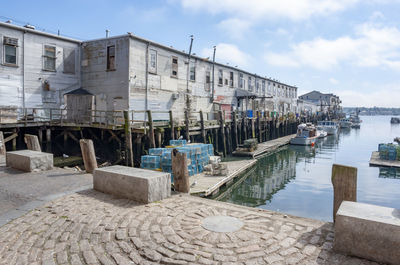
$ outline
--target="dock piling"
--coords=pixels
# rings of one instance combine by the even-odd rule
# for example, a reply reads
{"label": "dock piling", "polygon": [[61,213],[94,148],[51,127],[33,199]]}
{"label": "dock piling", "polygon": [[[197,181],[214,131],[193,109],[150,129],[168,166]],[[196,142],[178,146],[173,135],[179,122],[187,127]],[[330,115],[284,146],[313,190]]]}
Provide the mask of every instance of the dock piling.
{"label": "dock piling", "polygon": [[93,142],[92,140],[88,139],[81,139],[80,141],[80,145],[82,156],[84,163],[85,169],[87,173],[93,173],[96,168],[98,167],[97,164],[94,147]]}
{"label": "dock piling", "polygon": [[186,153],[180,153],[177,149],[173,149],[171,159],[172,157],[172,171],[174,176],[174,180],[175,190],[179,192],[189,193],[190,191],[190,186],[188,170]]}
{"label": "dock piling", "polygon": [[343,200],[350,201],[356,201],[357,187],[357,168],[335,164],[333,164],[332,169],[332,173],[331,180],[333,185],[334,191],[333,220],[335,221],[337,212]]}
{"label": "dock piling", "polygon": [[24,137],[24,142],[26,143],[27,147],[29,150],[41,152],[41,147],[39,141],[38,136],[29,134],[25,134]]}

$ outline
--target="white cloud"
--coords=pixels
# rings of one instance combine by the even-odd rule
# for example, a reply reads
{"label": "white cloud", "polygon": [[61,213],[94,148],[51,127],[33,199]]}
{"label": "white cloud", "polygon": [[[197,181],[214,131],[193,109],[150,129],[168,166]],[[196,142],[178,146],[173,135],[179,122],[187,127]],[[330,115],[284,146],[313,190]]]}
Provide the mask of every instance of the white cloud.
{"label": "white cloud", "polygon": [[365,67],[385,66],[394,69],[400,70],[400,30],[395,27],[383,27],[367,23],[357,26],[353,37],[347,36],[340,37],[332,40],[320,38],[291,45],[291,50],[284,53],[275,53],[267,52],[264,57],[268,63],[272,65],[293,67],[300,66],[307,66],[321,70],[327,70],[338,65],[343,62],[349,62],[354,65]]}
{"label": "white cloud", "polygon": [[356,4],[360,0],[249,0],[245,1],[241,0],[180,0],[181,4],[184,8],[196,11],[205,11],[212,14],[227,14],[250,20],[262,20],[274,18],[287,18],[293,20],[302,20],[317,15],[324,15],[348,9]]}
{"label": "white cloud", "polygon": [[222,21],[217,25],[219,29],[231,38],[234,39],[243,39],[243,38],[245,34],[248,30],[250,28],[251,24],[249,21],[241,19],[235,18],[231,18],[233,19],[227,19]]}
{"label": "white cloud", "polygon": [[398,106],[398,100],[400,97],[400,87],[396,85],[386,85],[379,89],[371,92],[364,92],[356,90],[349,90],[341,91],[338,94],[342,100],[344,106],[352,107],[351,106],[359,107],[363,106],[368,107],[378,106],[379,107],[391,107]]}
{"label": "white cloud", "polygon": [[339,83],[340,82],[336,79],[332,77],[328,79],[330,80],[329,81],[333,84],[335,85]]}
{"label": "white cloud", "polygon": [[[223,43],[219,43],[216,48],[216,61],[217,61],[221,63],[228,63],[232,66],[236,66],[236,65],[241,68],[245,68],[249,66],[252,60],[251,56],[244,52],[240,50],[237,46],[233,44]],[[213,50],[212,48],[206,48],[202,50],[201,55],[204,57],[208,57],[212,58]]]}

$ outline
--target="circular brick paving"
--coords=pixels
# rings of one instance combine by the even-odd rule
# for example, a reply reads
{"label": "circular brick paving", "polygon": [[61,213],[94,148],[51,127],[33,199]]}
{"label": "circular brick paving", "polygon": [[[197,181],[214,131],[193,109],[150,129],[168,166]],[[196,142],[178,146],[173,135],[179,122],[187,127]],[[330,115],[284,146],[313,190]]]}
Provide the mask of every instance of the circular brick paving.
{"label": "circular brick paving", "polygon": [[[331,248],[333,237],[332,224],[289,216],[285,218],[282,214],[236,206],[229,204],[185,196],[175,196],[157,203],[139,205],[129,200],[119,199],[94,191],[88,191],[63,197],[29,213],[0,228],[0,264],[141,264],[297,264],[370,264],[366,261],[332,253]],[[228,232],[214,232],[204,228],[204,220],[211,220],[217,216],[228,216],[241,222],[242,226],[236,230],[232,229]]]}

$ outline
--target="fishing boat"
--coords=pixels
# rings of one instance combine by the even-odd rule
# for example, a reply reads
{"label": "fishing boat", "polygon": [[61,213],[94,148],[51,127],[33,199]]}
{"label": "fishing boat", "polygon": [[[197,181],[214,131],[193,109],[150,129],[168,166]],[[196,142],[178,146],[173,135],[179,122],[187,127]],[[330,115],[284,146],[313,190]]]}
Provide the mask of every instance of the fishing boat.
{"label": "fishing boat", "polygon": [[317,131],[318,129],[319,128],[327,133],[327,135],[336,135],[338,131],[339,127],[337,123],[333,121],[318,121],[317,124]]}
{"label": "fishing boat", "polygon": [[358,113],[357,111],[355,114],[351,114],[349,119],[352,124],[351,123],[351,128],[360,128],[361,126],[361,122],[363,121],[359,118]]}
{"label": "fishing boat", "polygon": [[316,140],[318,137],[316,133],[316,128],[310,123],[306,123],[308,124],[300,124],[298,127],[296,137],[295,137],[290,140],[290,144],[295,145],[314,145]]}
{"label": "fishing boat", "polygon": [[347,119],[348,118],[344,119],[341,119],[339,123],[340,128],[350,128],[352,124],[353,123],[349,120],[351,119]]}

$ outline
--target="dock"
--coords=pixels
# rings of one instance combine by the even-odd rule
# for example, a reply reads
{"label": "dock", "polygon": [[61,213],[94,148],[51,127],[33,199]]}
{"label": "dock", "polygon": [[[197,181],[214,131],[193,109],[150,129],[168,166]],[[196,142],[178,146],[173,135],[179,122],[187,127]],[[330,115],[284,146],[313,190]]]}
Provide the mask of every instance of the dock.
{"label": "dock", "polygon": [[248,169],[256,164],[257,160],[252,159],[250,160],[244,160],[238,161],[224,162],[222,163],[227,165],[228,173],[226,176],[217,176],[207,175],[204,173],[197,174],[190,177],[190,183],[191,185],[190,194],[205,197],[218,193],[220,188],[225,185],[228,185],[233,182],[233,180],[239,176]]}
{"label": "dock", "polygon": [[369,164],[371,166],[376,166],[391,167],[395,167],[400,168],[400,161],[394,160],[384,160],[380,159],[378,150],[374,152],[372,152],[371,158]]}
{"label": "dock", "polygon": [[256,150],[252,152],[250,152],[242,148],[237,148],[232,154],[233,156],[250,157],[255,158],[264,154],[272,152],[285,145],[289,144],[291,138],[295,137],[295,133],[290,135],[282,137],[276,139],[261,143],[258,144]]}

